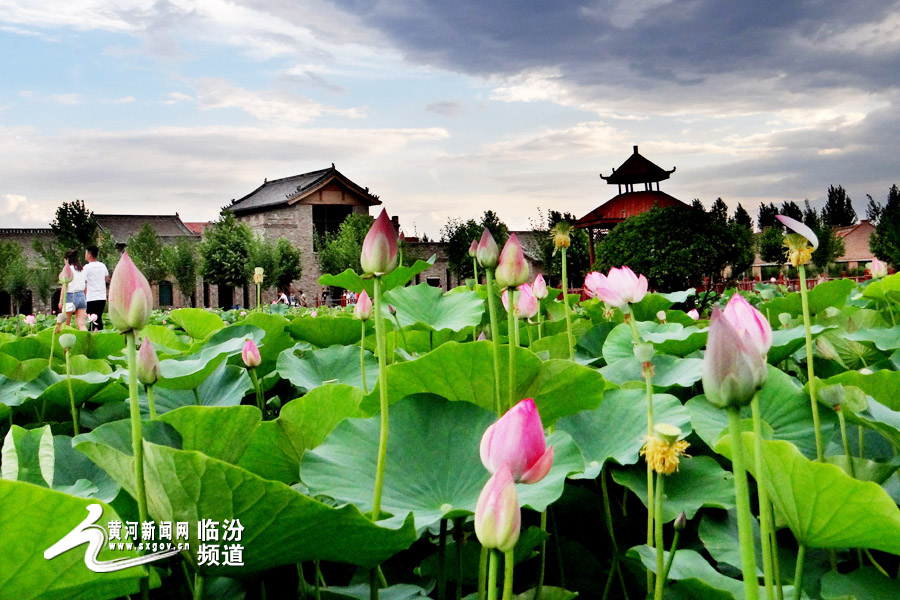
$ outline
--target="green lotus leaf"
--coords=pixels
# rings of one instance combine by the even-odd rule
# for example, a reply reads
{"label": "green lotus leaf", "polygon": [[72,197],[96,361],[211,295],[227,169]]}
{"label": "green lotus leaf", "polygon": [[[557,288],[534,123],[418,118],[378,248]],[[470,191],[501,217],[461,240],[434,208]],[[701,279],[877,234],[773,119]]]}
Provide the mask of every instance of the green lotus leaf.
{"label": "green lotus leaf", "polygon": [[[846,473],[861,481],[869,481],[881,485],[885,483],[900,467],[900,456],[896,456],[891,460],[884,462],[880,462],[851,456],[841,455],[824,457],[824,462],[828,464],[836,465]],[[851,470],[850,464],[851,460],[854,468]]]}
{"label": "green lotus leaf", "polygon": [[52,488],[74,495],[95,498],[104,502],[110,503],[114,501],[121,488],[105,471],[85,456],[75,450],[72,444],[73,438],[57,434],[53,437],[54,457],[54,470]]}
{"label": "green lotus leaf", "polygon": [[[421,530],[445,518],[473,514],[478,497],[489,476],[480,459],[479,446],[483,432],[497,419],[493,413],[467,402],[450,402],[434,396],[419,395],[409,397],[391,406],[382,503],[382,510],[392,515],[384,522],[397,525],[409,511],[414,515],[416,528]],[[372,509],[376,461],[380,429],[380,415],[368,418],[350,418],[340,423],[324,442],[304,455],[301,465],[302,480],[312,494],[329,496],[340,502],[350,502],[367,511]],[[584,467],[580,453],[568,434],[557,431],[550,435],[547,443],[554,446],[554,463],[549,474],[540,483],[517,486],[520,504],[541,511],[561,496],[565,478]]]}
{"label": "green lotus leaf", "polygon": [[855,331],[842,333],[847,339],[862,342],[871,342],[880,350],[885,351],[894,350],[900,347],[900,326],[896,326],[889,328],[871,328],[859,329]]}
{"label": "green lotus leaf", "polygon": [[[809,310],[811,315],[815,315],[830,307],[840,308],[844,306],[851,291],[856,288],[856,283],[849,279],[835,279],[817,285],[808,292]],[[802,315],[801,298],[799,292],[792,292],[783,297],[776,298],[760,304],[759,309],[766,317],[774,328],[780,327],[779,316],[782,312],[794,316]]]}
{"label": "green lotus leaf", "polygon": [[183,308],[174,310],[169,313],[168,318],[181,327],[189,336],[195,340],[205,340],[213,333],[225,327],[221,317],[204,309],[198,308]]}
{"label": "green lotus leaf", "polygon": [[[363,388],[363,381],[360,360],[360,350],[358,346],[332,346],[327,348],[306,352],[299,358],[292,352],[283,352],[277,359],[277,371],[279,375],[304,392],[312,390],[327,383],[341,383]],[[378,378],[378,361],[371,353],[365,351],[364,364],[367,388],[371,389]]]}
{"label": "green lotus leaf", "polygon": [[[368,583],[362,583],[344,587],[336,587],[332,586],[321,588],[318,592],[323,600],[368,600],[371,596],[371,589]],[[412,600],[424,598],[429,598],[429,591],[416,585],[400,583],[378,590],[378,600]]]}
{"label": "green lotus leaf", "polygon": [[863,295],[868,298],[883,301],[887,301],[886,292],[893,291],[895,292],[900,291],[900,273],[896,273],[877,280],[870,281],[863,291]]}
{"label": "green lotus leaf", "polygon": [[900,386],[900,371],[879,370],[871,374],[864,374],[858,371],[849,371],[829,378],[824,381],[826,385],[840,384],[858,387],[877,401],[894,411],[900,411],[900,394],[896,394]]}
{"label": "green lotus leaf", "polygon": [[884,577],[873,567],[865,567],[849,573],[841,574],[835,571],[830,571],[821,578],[821,595],[824,600],[884,600],[890,598],[900,598],[900,584],[897,580]]}
{"label": "green lotus leaf", "polygon": [[160,361],[160,375],[156,387],[183,390],[191,390],[198,387],[227,357],[241,352],[246,339],[253,339],[258,346],[262,343],[264,331],[251,325],[233,325],[215,332],[195,353]]}
{"label": "green lotus leaf", "polygon": [[[39,376],[28,382],[19,389],[13,397],[3,399],[10,406],[19,406],[30,400],[42,405],[46,403],[48,408],[57,407],[64,407],[68,413],[70,405],[69,384],[65,375],[61,375],[49,369],[45,369]],[[72,396],[77,407],[90,400],[108,387],[118,385],[113,381],[113,376],[94,372],[81,375],[72,375],[71,380]]]}
{"label": "green lotus leaf", "polygon": [[[836,465],[811,462],[794,445],[783,441],[762,441],[763,467],[766,471],[769,496],[775,508],[776,514],[780,514],[799,542],[810,548],[870,548],[900,555],[900,509],[878,484],[854,480]],[[742,433],[745,456],[754,456],[752,433]],[[730,437],[725,437],[714,447],[717,452],[730,456],[731,446]],[[747,465],[750,472],[755,474],[755,461],[749,460]]]}
{"label": "green lotus leaf", "polygon": [[[364,288],[370,297],[374,299],[374,283],[372,278],[364,278],[355,273],[352,269],[348,269],[337,275],[326,274],[321,276],[318,281],[320,285],[339,287],[360,293]],[[395,270],[383,277],[382,290],[386,292],[397,287],[404,286],[417,275],[430,268],[436,260],[436,255],[432,255],[427,261],[417,260],[413,265],[397,267]]]}
{"label": "green lotus leaf", "polygon": [[236,465],[250,441],[252,434],[262,419],[259,409],[252,406],[229,406],[225,407],[203,406],[185,406],[161,415],[159,420],[172,426],[181,435],[181,449],[186,450],[198,450],[209,456]]}
{"label": "green lotus leaf", "polygon": [[[81,498],[20,481],[0,480],[0,524],[0,589],[4,598],[23,600],[54,600],[60,598],[71,600],[101,600],[139,592],[139,579],[148,573],[142,566],[108,573],[95,573],[85,566],[85,545],[78,546],[50,560],[44,559],[44,551],[63,537],[88,516],[87,505],[100,504],[103,510],[98,526],[106,528],[109,522],[122,520],[110,506],[94,499]],[[104,547],[97,556],[100,561],[137,557],[136,551],[112,551]]]}
{"label": "green lotus leaf", "polygon": [[[287,329],[295,340],[306,342],[320,348],[324,348],[334,345],[349,345],[358,344],[361,339],[361,325],[359,321],[348,316],[330,316],[326,315],[314,317],[300,315],[288,324]],[[374,339],[374,319],[366,322],[367,337]]]}
{"label": "green lotus leaf", "polygon": [[[777,364],[784,360],[800,348],[804,346],[805,342],[805,329],[802,325],[797,327],[784,329],[783,328],[773,329],[773,342],[767,356],[768,364]],[[811,335],[813,339],[828,329],[820,325],[811,325]]]}
{"label": "green lotus leaf", "polygon": [[[644,445],[647,435],[647,403],[645,390],[637,389],[614,389],[606,392],[599,407],[561,418],[555,427],[570,434],[581,450],[585,464],[584,473],[573,475],[573,479],[596,479],[607,460],[611,460],[623,466],[637,463],[639,458],[638,452]],[[654,422],[665,423],[681,428],[683,438],[691,433],[689,413],[676,397],[665,394],[654,394]]]}
{"label": "green lotus leaf", "polygon": [[863,426],[876,431],[891,443],[896,449],[900,449],[900,412],[892,410],[875,400],[868,398],[866,410],[855,413],[846,410],[845,415],[847,422]]}
{"label": "green lotus leaf", "polygon": [[[769,365],[767,379],[758,396],[761,420],[771,428],[773,438],[792,442],[805,456],[816,457],[815,429],[809,397],[799,385],[796,379]],[[711,405],[704,396],[698,396],[688,401],[686,405],[691,415],[691,422],[695,431],[710,448],[715,447],[723,431],[728,425],[726,412]],[[819,414],[823,443],[828,444],[836,429],[837,419],[832,410],[826,410],[819,406]],[[741,412],[743,418],[748,420],[751,416],[750,406],[743,408]]]}
{"label": "green lotus leaf", "polygon": [[[656,354],[651,361],[654,370],[652,383],[655,389],[664,390],[675,386],[690,388],[702,378],[702,359],[696,358],[681,358],[673,356]],[[600,373],[608,380],[618,385],[622,385],[630,381],[643,382],[642,367],[641,362],[632,356],[631,358],[623,358],[600,369]]]}
{"label": "green lotus leaf", "polygon": [[391,319],[387,304],[394,306],[401,327],[417,326],[435,330],[449,329],[453,331],[459,331],[479,324],[485,311],[484,303],[477,293],[468,290],[445,295],[441,289],[425,283],[417,285],[394,289],[386,293],[383,311],[385,317]]}
{"label": "green lotus leaf", "polygon": [[[700,508],[706,506],[729,509],[734,507],[734,491],[732,474],[724,469],[713,459],[707,456],[699,456],[692,458],[682,458],[677,472],[666,477],[665,488],[666,499],[663,508],[663,520],[667,523],[673,520],[683,511],[688,519],[692,519]],[[647,485],[646,464],[642,464],[622,469],[611,470],[614,481],[628,488],[647,506]]]}
{"label": "green lotus leaf", "polygon": [[300,462],[305,452],[319,445],[340,422],[356,413],[364,393],[358,388],[342,384],[331,384],[316,388],[307,394],[284,405],[277,419],[270,421],[262,422],[254,432],[238,464],[242,467],[264,478],[280,481],[289,485],[299,481]]}
{"label": "green lotus leaf", "polygon": [[[226,364],[224,361],[219,361],[217,365],[206,377],[195,390],[183,389],[171,389],[154,385],[154,403],[158,415],[186,406],[234,406],[240,404],[245,395],[253,391],[253,385],[246,368]],[[149,416],[149,407],[146,393],[141,384],[139,394],[142,413]]]}
{"label": "green lotus leaf", "polygon": [[[411,517],[394,529],[373,523],[354,506],[333,508],[306,496],[280,482],[266,480],[242,468],[197,452],[153,443],[144,437],[145,477],[150,516],[157,520],[189,522],[190,531],[198,531],[200,518],[222,523],[227,520],[238,520],[242,526],[243,566],[203,565],[197,567],[203,575],[246,577],[270,568],[314,559],[348,563],[370,568],[411,545],[416,538]],[[117,424],[113,423],[75,438],[75,447],[103,467],[126,490],[134,496],[133,458],[120,441],[121,431],[104,432]],[[196,564],[200,540],[194,535],[190,539],[190,552]],[[145,428],[155,422],[144,422]],[[157,424],[172,429],[168,424]]]}
{"label": "green lotus leaf", "polygon": [[[683,357],[706,346],[706,330],[693,326],[685,327],[676,323],[668,323],[664,324],[653,321],[640,321],[636,324],[642,340],[653,344],[658,353]],[[624,358],[634,358],[634,347],[633,336],[629,325],[623,323],[616,326],[610,333],[603,347],[603,356],[608,364]]]}
{"label": "green lotus leaf", "polygon": [[29,381],[39,375],[42,371],[48,367],[48,360],[43,358],[36,358],[21,360],[4,353],[0,352],[0,377],[7,378],[17,381]]}
{"label": "green lotus leaf", "polygon": [[37,429],[28,430],[13,425],[8,432],[3,443],[0,466],[0,477],[7,480],[22,481],[45,487],[53,487],[55,460],[53,437],[49,424]]}
{"label": "green lotus leaf", "polygon": [[651,292],[646,294],[641,302],[632,305],[632,313],[637,321],[655,321],[657,313],[661,310],[667,310],[677,301],[670,299],[669,295],[665,295]]}
{"label": "green lotus leaf", "polygon": [[[389,400],[392,404],[408,395],[423,393],[434,394],[453,401],[463,400],[493,410],[493,359],[491,342],[483,341],[461,344],[453,342],[447,343],[415,361],[390,365],[387,369]],[[516,353],[516,390],[514,397],[518,399],[533,397],[545,426],[553,424],[558,417],[598,406],[607,383],[597,371],[565,360],[551,360],[542,362],[534,353],[524,348],[517,348]],[[505,403],[508,396],[508,347],[502,349],[500,371],[501,397]],[[371,414],[378,410],[378,386],[366,397],[360,407],[363,412]]]}
{"label": "green lotus leaf", "polygon": [[156,350],[162,350],[164,354],[176,355],[189,349],[189,345],[185,343],[177,333],[168,327],[160,325],[154,325],[150,324],[141,330],[141,335],[149,339],[153,343]]}

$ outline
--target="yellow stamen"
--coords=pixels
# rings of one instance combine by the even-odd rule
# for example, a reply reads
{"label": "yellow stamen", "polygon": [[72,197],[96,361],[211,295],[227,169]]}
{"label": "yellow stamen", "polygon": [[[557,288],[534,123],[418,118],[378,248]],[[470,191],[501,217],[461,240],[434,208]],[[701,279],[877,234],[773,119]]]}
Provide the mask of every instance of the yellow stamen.
{"label": "yellow stamen", "polygon": [[680,440],[670,444],[663,440],[656,437],[651,437],[640,451],[640,455],[645,457],[648,463],[655,472],[659,474],[670,475],[678,470],[680,456],[686,456],[685,451],[689,445],[685,440]]}

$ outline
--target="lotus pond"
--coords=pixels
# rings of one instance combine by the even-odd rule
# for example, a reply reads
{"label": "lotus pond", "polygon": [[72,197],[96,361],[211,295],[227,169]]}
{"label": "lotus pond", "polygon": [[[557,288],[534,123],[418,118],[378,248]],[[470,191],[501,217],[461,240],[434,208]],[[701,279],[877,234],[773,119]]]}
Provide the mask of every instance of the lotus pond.
{"label": "lotus pond", "polygon": [[[738,414],[749,486],[749,520],[742,525],[741,492],[736,497],[729,415],[704,396],[704,364],[711,321],[687,315],[696,293],[646,294],[624,312],[599,300],[570,296],[571,339],[560,291],[551,288],[531,320],[501,318],[492,337],[486,285],[441,289],[407,283],[428,264],[420,261],[378,279],[382,289],[351,272],[323,278],[323,283],[383,296],[380,358],[374,319],[356,320],[352,309],[207,312],[198,308],[158,312],[139,333],[159,360],[151,417],[147,385],[136,385],[141,414],[143,486],[136,480],[126,336],[114,330],[90,333],[72,330],[65,349],[48,318],[29,326],[10,318],[0,328],[0,427],[3,439],[0,487],[0,599],[114,598],[140,594],[142,580],[153,598],[498,598],[507,583],[514,598],[602,598],[747,599],[749,576],[759,598],[900,599],[900,479],[900,326],[900,274],[861,284],[841,279],[816,285],[808,294],[811,347],[807,348],[801,294],[768,284],[741,295],[766,318],[773,333],[757,398],[758,436],[749,405]],[[532,398],[552,451],[552,465],[537,482],[514,484],[522,518],[512,549],[498,542],[506,562],[484,590],[485,553],[475,532],[476,505],[491,475],[483,460],[482,438],[501,413]],[[137,558],[147,553],[111,546],[112,540],[136,541],[141,486],[155,542],[182,542],[178,552],[137,566],[98,572],[87,567],[88,545],[76,545],[48,560],[44,552],[85,521],[91,504],[103,508],[93,527],[104,535],[93,552],[98,562]],[[685,454],[651,499],[648,493],[648,392],[654,423],[669,425]],[[390,407],[382,478],[377,475],[383,425],[382,397]],[[250,339],[259,353],[251,370],[243,352]],[[755,569],[748,572],[747,541],[756,552]],[[734,290],[715,301],[724,308]]]}

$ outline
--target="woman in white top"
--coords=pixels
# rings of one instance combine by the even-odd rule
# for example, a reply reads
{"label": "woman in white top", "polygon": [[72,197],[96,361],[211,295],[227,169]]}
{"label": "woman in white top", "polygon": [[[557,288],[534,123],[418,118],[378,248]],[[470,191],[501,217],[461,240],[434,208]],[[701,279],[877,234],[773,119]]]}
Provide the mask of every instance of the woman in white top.
{"label": "woman in white top", "polygon": [[66,308],[73,308],[73,311],[66,311],[66,325],[70,324],[71,318],[73,313],[75,314],[77,326],[79,330],[86,330],[86,280],[79,261],[77,253],[72,249],[65,254],[65,262],[72,268],[73,276],[72,282],[67,285],[67,292],[65,300],[61,298],[59,308],[61,312]]}

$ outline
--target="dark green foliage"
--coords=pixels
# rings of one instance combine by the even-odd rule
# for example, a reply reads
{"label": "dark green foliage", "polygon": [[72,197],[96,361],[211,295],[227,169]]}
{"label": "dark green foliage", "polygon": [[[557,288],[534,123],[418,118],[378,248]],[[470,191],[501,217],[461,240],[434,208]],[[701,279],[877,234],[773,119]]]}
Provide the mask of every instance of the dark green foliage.
{"label": "dark green foliage", "polygon": [[[546,228],[533,229],[539,233],[538,240],[540,251],[540,256],[543,262],[543,272],[549,283],[556,285],[561,284],[561,256],[558,251],[554,257],[553,252],[555,248],[550,232],[554,225],[561,221],[572,223],[577,219],[573,214],[550,210],[547,214]],[[570,285],[581,280],[591,269],[590,261],[589,238],[585,229],[573,229],[570,235],[571,243],[567,251],[567,273]]]}
{"label": "dark green foliage", "polygon": [[770,226],[763,231],[757,238],[757,245],[758,251],[763,261],[769,263],[783,264],[785,261],[785,247],[783,246],[784,234],[781,226]]}
{"label": "dark green foliage", "polygon": [[784,201],[782,204],[779,214],[792,218],[798,221],[802,221],[803,217],[803,211],[797,203],[793,201]]}
{"label": "dark green foliage", "polygon": [[[18,307],[27,295],[29,284],[29,271],[24,253],[19,245],[15,242],[6,242],[0,241],[0,264],[2,268],[0,272],[0,290],[8,293],[12,301],[14,313],[18,312]],[[0,306],[0,312],[6,312],[7,306]]]}
{"label": "dark green foliage", "polygon": [[190,297],[196,288],[197,272],[197,242],[187,238],[180,238],[175,245],[167,247],[168,260],[175,283],[183,296]]}
{"label": "dark green foliage", "polygon": [[874,225],[878,226],[883,209],[880,203],[876,202],[872,197],[873,196],[867,194],[868,202],[866,212],[866,218]]}
{"label": "dark green foliage", "polygon": [[486,227],[491,233],[498,245],[501,249],[508,236],[508,228],[497,216],[493,211],[487,210],[483,215],[479,223],[472,219],[465,221],[458,218],[450,218],[441,229],[441,242],[445,244],[449,269],[459,278],[472,277],[473,262],[468,253],[472,240],[479,241],[483,231]]}
{"label": "dark green foliage", "polygon": [[708,213],[675,207],[661,208],[657,207],[641,215],[635,216],[616,226],[596,249],[595,268],[602,272],[625,264],[648,277],[652,288],[662,291],[675,291],[702,284],[705,275],[718,280],[722,266],[730,264],[738,270],[746,264],[753,241],[743,228],[716,225]]}
{"label": "dark green foliage", "polygon": [[852,225],[857,222],[857,215],[853,208],[851,199],[841,185],[836,187],[832,185],[828,190],[826,204],[822,211],[821,217],[823,222],[830,227],[842,227]]}
{"label": "dark green foliage", "polygon": [[64,251],[60,247],[56,239],[45,241],[35,237],[32,241],[32,248],[38,255],[38,259],[30,265],[32,290],[36,297],[48,303],[51,299],[53,291],[58,285],[58,275],[63,266],[63,257]]}
{"label": "dark green foliage", "polygon": [[740,225],[752,230],[753,226],[753,221],[751,217],[748,212],[744,209],[740,203],[736,207],[733,219],[733,221]]}
{"label": "dark green foliage", "polygon": [[210,283],[237,286],[245,284],[250,278],[253,268],[250,258],[252,243],[252,234],[248,226],[237,221],[232,213],[225,211],[217,222],[205,230],[203,240],[200,245],[201,267],[201,276]]}
{"label": "dark green foliage", "polygon": [[298,280],[302,274],[302,263],[301,265],[302,254],[301,249],[293,246],[288,239],[282,237],[278,239],[274,247],[274,265],[272,273],[272,280],[277,289],[285,289],[289,287],[293,281]]}
{"label": "dark green foliage", "polygon": [[890,189],[886,203],[881,213],[880,218],[875,230],[871,236],[869,244],[871,250],[875,256],[896,268],[900,267],[900,190],[895,183]]}
{"label": "dark green foliage", "polygon": [[716,224],[723,225],[727,223],[728,219],[728,207],[721,197],[715,200],[709,211],[710,216]]}
{"label": "dark green foliage", "polygon": [[111,275],[114,270],[120,257],[115,241],[111,235],[102,233],[98,234],[98,251],[99,255],[97,259],[105,264]]}
{"label": "dark green foliage", "polygon": [[843,239],[835,235],[833,228],[824,221],[824,209],[821,216],[806,201],[802,221],[813,230],[819,241],[819,246],[812,256],[812,263],[820,269],[824,269],[828,265],[844,254],[844,243]]}
{"label": "dark green foliage", "polygon": [[75,200],[71,202],[65,202],[57,208],[55,217],[50,226],[61,248],[66,249],[74,249],[80,253],[85,247],[94,243],[96,238],[97,224],[93,212],[87,209],[83,200]]}
{"label": "dark green foliage", "polygon": [[757,225],[760,231],[777,224],[776,215],[779,214],[777,207],[772,203],[767,204],[761,203],[759,207]]}
{"label": "dark green foliage", "polygon": [[348,216],[342,224],[336,234],[327,233],[317,240],[317,259],[322,273],[329,274],[337,274],[349,269],[361,274],[360,256],[363,242],[373,221],[372,216],[354,213]]}
{"label": "dark green foliage", "polygon": [[166,279],[170,271],[170,267],[166,250],[162,241],[150,224],[146,223],[141,226],[137,234],[128,239],[125,250],[150,283],[157,283]]}

